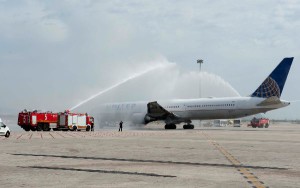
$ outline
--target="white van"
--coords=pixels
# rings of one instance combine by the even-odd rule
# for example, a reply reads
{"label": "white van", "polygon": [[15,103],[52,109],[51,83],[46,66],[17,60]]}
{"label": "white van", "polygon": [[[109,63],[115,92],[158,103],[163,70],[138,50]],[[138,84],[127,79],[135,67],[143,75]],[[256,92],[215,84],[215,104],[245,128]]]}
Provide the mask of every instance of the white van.
{"label": "white van", "polygon": [[8,127],[9,126],[6,126],[2,121],[0,117],[0,136],[2,136],[9,137],[10,135],[10,131]]}

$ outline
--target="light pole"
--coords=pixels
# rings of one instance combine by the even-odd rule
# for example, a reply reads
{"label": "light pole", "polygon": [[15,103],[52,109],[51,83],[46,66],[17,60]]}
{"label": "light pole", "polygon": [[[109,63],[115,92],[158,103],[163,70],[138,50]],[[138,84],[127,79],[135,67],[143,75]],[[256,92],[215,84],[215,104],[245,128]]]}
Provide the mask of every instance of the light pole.
{"label": "light pole", "polygon": [[[199,98],[203,97],[202,96],[201,91],[201,75],[200,77],[201,73],[201,64],[203,64],[203,60],[202,59],[198,59],[197,62],[198,64],[199,62]],[[201,128],[201,120],[199,120],[199,125]]]}
{"label": "light pole", "polygon": [[[201,73],[201,64],[203,64],[203,60],[202,59],[198,59],[197,62],[198,64],[199,62],[199,74],[200,72],[199,76]],[[201,90],[201,77],[199,77],[199,97],[201,98],[202,97]]]}

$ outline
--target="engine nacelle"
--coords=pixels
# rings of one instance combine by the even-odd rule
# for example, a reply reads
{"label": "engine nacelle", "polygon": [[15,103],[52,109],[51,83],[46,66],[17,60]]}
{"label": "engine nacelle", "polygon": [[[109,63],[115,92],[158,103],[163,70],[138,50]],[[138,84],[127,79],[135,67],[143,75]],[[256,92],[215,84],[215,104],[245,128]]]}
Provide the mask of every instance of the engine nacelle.
{"label": "engine nacelle", "polygon": [[144,123],[147,124],[151,122],[159,120],[156,118],[154,118],[150,116],[147,114],[146,114],[144,118]]}

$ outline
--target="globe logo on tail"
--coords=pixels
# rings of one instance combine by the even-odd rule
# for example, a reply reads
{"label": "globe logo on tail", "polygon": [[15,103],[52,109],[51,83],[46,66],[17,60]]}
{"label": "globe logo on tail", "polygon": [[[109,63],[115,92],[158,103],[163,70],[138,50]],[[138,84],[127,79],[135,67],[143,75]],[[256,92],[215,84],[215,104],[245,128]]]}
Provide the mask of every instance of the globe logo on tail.
{"label": "globe logo on tail", "polygon": [[270,77],[268,77],[252,95],[253,97],[257,97],[268,98],[274,96],[278,96],[276,97],[280,98],[280,88],[276,82],[275,80]]}

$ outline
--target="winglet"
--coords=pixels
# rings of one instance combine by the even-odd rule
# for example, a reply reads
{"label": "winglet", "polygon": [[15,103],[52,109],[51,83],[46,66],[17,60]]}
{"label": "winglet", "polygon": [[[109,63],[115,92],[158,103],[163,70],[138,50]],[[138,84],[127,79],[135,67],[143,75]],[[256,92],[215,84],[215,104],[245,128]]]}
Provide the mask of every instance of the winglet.
{"label": "winglet", "polygon": [[264,81],[256,90],[251,96],[252,97],[268,98],[274,96],[280,98],[282,92],[291,66],[293,61],[293,57],[288,57],[290,58],[284,58],[280,63],[273,71]]}

